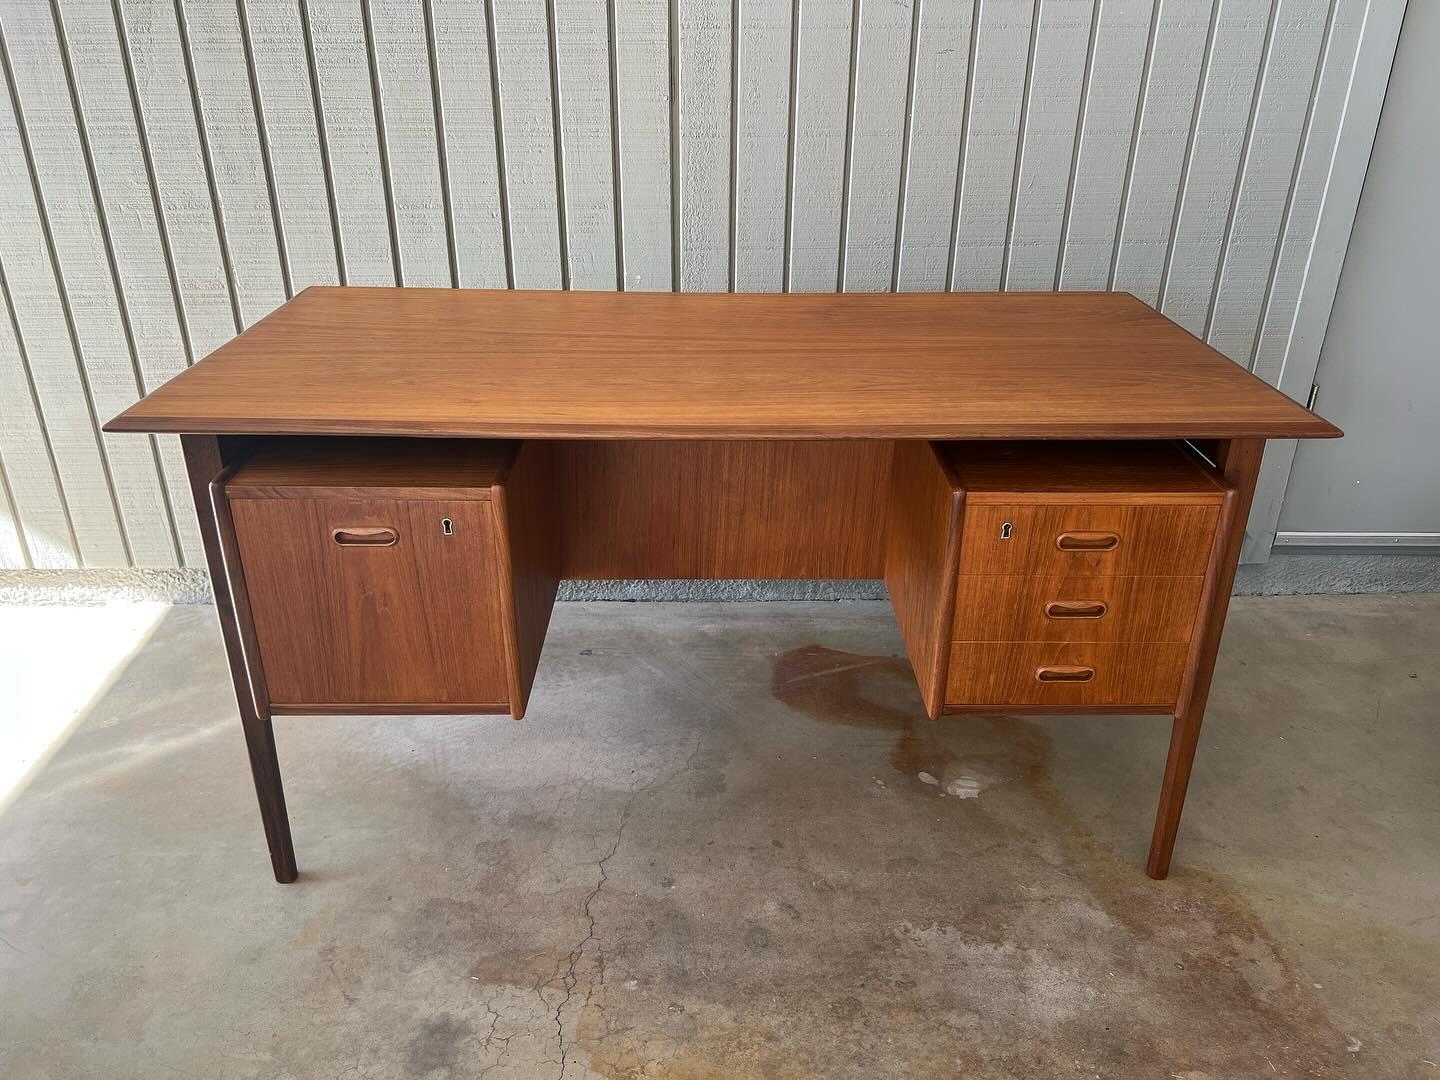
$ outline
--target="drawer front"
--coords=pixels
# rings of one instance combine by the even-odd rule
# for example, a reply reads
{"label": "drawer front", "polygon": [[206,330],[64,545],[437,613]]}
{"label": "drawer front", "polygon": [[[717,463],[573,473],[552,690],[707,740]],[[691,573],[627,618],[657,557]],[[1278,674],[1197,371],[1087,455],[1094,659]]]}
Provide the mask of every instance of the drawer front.
{"label": "drawer front", "polygon": [[1094,576],[1131,575],[1201,576],[1206,572],[1220,512],[1219,504],[1165,505],[1086,503],[1054,504],[1020,502],[968,505],[964,514],[959,574],[1089,575]]}
{"label": "drawer front", "polygon": [[1052,576],[1047,577],[964,575],[958,579],[952,641],[1052,641],[1187,642],[1191,637],[1204,582],[1204,577]]}
{"label": "drawer front", "polygon": [[946,705],[1015,706],[1169,706],[1176,702],[1189,648],[1185,643],[1046,642],[962,642],[952,645],[946,697]]}
{"label": "drawer front", "polygon": [[246,499],[230,502],[270,700],[278,705],[503,705],[508,698],[500,597],[502,586],[491,505],[488,501],[377,499]]}

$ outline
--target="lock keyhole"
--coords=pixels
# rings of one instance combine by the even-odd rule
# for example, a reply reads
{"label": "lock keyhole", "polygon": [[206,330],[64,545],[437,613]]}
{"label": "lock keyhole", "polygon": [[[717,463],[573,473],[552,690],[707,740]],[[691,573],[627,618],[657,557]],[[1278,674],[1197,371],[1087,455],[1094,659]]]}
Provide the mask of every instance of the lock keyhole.
{"label": "lock keyhole", "polygon": [[1002,524],[1000,535],[1001,540],[1007,540],[1011,538],[1012,532],[1012,522],[1006,522]]}
{"label": "lock keyhole", "polygon": [[449,536],[453,535],[453,520],[447,517],[442,519],[442,535]]}

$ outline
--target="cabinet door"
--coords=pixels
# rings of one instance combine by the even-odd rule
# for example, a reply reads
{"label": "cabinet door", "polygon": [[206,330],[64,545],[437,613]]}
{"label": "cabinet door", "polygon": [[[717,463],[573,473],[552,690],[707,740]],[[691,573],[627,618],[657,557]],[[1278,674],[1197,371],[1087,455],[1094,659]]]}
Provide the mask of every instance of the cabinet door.
{"label": "cabinet door", "polygon": [[325,499],[245,499],[230,502],[271,702],[275,708],[345,706],[455,706],[457,712],[502,710],[508,698],[500,598],[503,585],[491,503],[483,500]]}

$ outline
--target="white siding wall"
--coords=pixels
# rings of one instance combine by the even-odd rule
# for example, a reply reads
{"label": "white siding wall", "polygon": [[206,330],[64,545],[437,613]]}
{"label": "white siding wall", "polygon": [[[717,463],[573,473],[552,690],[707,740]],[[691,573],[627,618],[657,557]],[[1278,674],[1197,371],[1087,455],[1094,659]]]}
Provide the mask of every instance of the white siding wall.
{"label": "white siding wall", "polygon": [[719,290],[1126,288],[1273,382],[1284,372],[1368,15],[1400,0],[118,0],[0,0],[0,567],[199,566],[201,557],[175,440],[102,436],[102,421],[307,285],[319,283]]}

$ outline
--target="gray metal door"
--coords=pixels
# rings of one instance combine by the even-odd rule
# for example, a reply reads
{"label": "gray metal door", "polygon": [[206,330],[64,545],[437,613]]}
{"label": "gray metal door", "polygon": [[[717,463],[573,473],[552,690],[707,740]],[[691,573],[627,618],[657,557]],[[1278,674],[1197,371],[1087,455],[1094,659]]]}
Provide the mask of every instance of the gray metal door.
{"label": "gray metal door", "polygon": [[1440,240],[1440,123],[1435,115],[1440,96],[1440,4],[1424,3],[1408,6],[1370,164],[1316,376],[1318,411],[1345,429],[1344,440],[1304,442],[1298,448],[1280,520],[1279,546],[1354,544],[1394,546],[1440,544],[1440,270],[1436,270]]}

